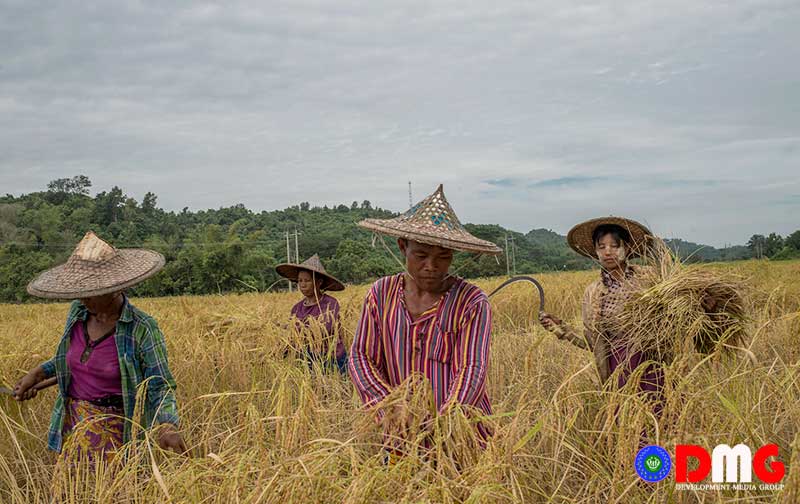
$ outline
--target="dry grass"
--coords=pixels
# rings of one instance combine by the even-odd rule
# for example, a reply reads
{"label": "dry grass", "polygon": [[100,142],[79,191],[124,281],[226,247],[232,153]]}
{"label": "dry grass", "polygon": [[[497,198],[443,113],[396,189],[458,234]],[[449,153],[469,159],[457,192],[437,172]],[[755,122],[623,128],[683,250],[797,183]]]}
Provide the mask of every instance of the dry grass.
{"label": "dry grass", "polygon": [[[744,297],[746,285],[742,277],[729,271],[710,271],[699,266],[686,266],[670,250],[662,240],[658,239],[650,256],[633,280],[636,289],[624,307],[617,320],[612,322],[618,332],[629,337],[634,345],[653,358],[663,362],[672,362],[676,356],[693,352],[708,354],[714,351],[741,351],[746,343],[747,319]],[[707,297],[714,299],[716,303],[713,313],[707,313],[701,302]]]}
{"label": "dry grass", "polygon": [[[535,323],[535,297],[527,285],[514,286],[492,299],[495,317],[489,387],[496,414],[489,421],[497,432],[484,451],[475,447],[468,419],[457,413],[434,422],[433,449],[427,456],[415,451],[389,465],[384,464],[379,430],[365,414],[348,380],[282,356],[288,338],[280,326],[297,296],[285,294],[139,299],[134,304],[155,316],[167,336],[172,369],[177,379],[184,433],[196,457],[186,458],[163,453],[148,443],[131,444],[116,465],[92,473],[81,467],[56,467],[56,458],[44,450],[53,390],[23,405],[0,397],[0,503],[49,502],[54,493],[61,502],[487,502],[747,502],[800,501],[800,402],[800,263],[751,262],[703,268],[742,276],[753,291],[747,296],[747,347],[758,360],[684,354],[667,367],[667,402],[663,419],[656,423],[647,404],[629,391],[601,392],[590,354],[558,340]],[[784,492],[675,492],[672,477],[656,485],[641,484],[632,463],[642,431],[671,451],[676,443],[696,443],[710,448],[719,443],[778,444],[789,473]],[[66,304],[0,306],[0,379],[8,384],[53,352],[65,318]],[[577,325],[582,291],[597,272],[541,275],[551,312]],[[346,334],[353,334],[365,286],[338,293]],[[430,404],[424,393],[402,390],[391,399],[410,401],[423,413]],[[499,284],[500,278],[478,282],[487,291]]]}

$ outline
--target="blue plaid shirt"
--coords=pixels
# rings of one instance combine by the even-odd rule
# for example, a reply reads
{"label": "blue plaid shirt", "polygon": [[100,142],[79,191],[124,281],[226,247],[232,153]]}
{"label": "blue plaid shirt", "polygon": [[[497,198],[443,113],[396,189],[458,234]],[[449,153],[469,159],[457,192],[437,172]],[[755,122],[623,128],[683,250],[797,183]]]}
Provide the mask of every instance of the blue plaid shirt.
{"label": "blue plaid shirt", "polygon": [[[124,443],[130,441],[136,404],[137,387],[146,381],[141,425],[148,429],[154,423],[169,423],[177,426],[179,421],[175,396],[176,385],[168,366],[166,347],[162,332],[153,318],[135,307],[125,297],[122,311],[116,326],[115,339],[120,367],[124,414],[126,418],[123,436]],[[49,429],[48,448],[60,453],[62,445],[62,432],[65,416],[65,400],[67,396],[71,377],[66,358],[74,323],[87,320],[87,308],[78,301],[73,301],[68,314],[65,329],[54,358],[42,364],[46,378],[57,376],[59,394],[54,405]]]}

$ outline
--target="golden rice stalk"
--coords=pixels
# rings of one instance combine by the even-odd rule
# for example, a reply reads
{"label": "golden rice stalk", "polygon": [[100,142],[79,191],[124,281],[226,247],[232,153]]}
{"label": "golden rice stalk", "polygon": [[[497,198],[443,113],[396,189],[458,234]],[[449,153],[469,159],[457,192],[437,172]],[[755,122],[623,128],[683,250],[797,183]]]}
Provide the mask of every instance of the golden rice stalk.
{"label": "golden rice stalk", "polygon": [[[693,350],[705,354],[720,350],[728,350],[742,345],[746,336],[746,318],[743,298],[744,284],[742,279],[729,273],[723,273],[687,266],[660,240],[655,240],[652,253],[645,259],[646,266],[638,270],[632,291],[621,312],[613,322],[614,330],[628,338],[638,350],[642,350],[648,357],[669,363],[679,354]],[[716,299],[716,306],[712,312],[707,313],[703,306],[703,298]]]}

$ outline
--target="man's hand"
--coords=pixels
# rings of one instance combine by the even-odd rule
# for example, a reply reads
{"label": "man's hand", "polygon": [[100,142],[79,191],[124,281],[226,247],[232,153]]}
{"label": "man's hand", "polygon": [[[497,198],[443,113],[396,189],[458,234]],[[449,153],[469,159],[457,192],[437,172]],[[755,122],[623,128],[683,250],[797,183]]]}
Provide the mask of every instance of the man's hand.
{"label": "man's hand", "polygon": [[409,412],[406,403],[396,403],[387,409],[384,421],[387,433],[390,435],[405,438],[410,426],[410,421]]}
{"label": "man's hand", "polygon": [[185,443],[181,435],[172,424],[162,424],[160,432],[158,442],[159,447],[165,450],[170,450],[178,454],[183,454],[188,451]]}
{"label": "man's hand", "polygon": [[411,421],[410,412],[408,406],[405,402],[399,402],[386,407],[382,422],[384,436],[384,440],[387,449],[391,452],[398,454],[404,453],[405,449],[405,443],[408,441],[411,434]]}

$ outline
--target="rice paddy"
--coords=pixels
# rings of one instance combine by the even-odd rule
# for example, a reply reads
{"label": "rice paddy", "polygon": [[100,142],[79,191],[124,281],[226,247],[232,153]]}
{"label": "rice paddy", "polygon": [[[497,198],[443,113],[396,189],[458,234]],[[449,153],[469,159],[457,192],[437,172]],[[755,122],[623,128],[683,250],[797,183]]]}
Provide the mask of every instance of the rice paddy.
{"label": "rice paddy", "polygon": [[[0,395],[0,503],[79,502],[153,503],[158,502],[252,503],[257,502],[553,502],[557,503],[638,502],[800,502],[800,262],[749,262],[703,266],[701,270],[736,275],[747,289],[742,308],[746,333],[742,351],[720,354],[678,353],[666,370],[666,401],[663,417],[657,422],[647,404],[628,387],[613,392],[601,390],[591,354],[558,339],[535,322],[539,303],[530,285],[514,285],[493,298],[494,328],[488,387],[495,415],[485,420],[496,432],[483,450],[475,438],[470,419],[457,412],[431,422],[424,387],[411,385],[391,398],[409,404],[409,432],[428,431],[429,451],[408,447],[408,456],[386,460],[380,431],[371,414],[364,412],[348,378],[308,366],[284,351],[293,344],[283,325],[298,293],[133,299],[134,304],[155,317],[167,337],[171,368],[176,378],[183,433],[193,456],[185,457],[159,451],[153,442],[131,443],[109,467],[70,466],[44,448],[55,390],[46,391],[23,405]],[[776,442],[787,471],[783,489],[676,491],[674,474],[654,485],[642,482],[632,467],[642,438],[673,451],[675,444],[698,444],[710,450],[714,445],[744,443],[754,448]],[[66,304],[0,305],[0,381],[11,386],[24,372],[52,355],[66,316]],[[538,274],[547,294],[547,310],[579,327],[582,291],[598,272]],[[333,294],[339,299],[346,342],[352,339],[366,285]],[[487,293],[503,279],[486,279],[477,282]]]}

